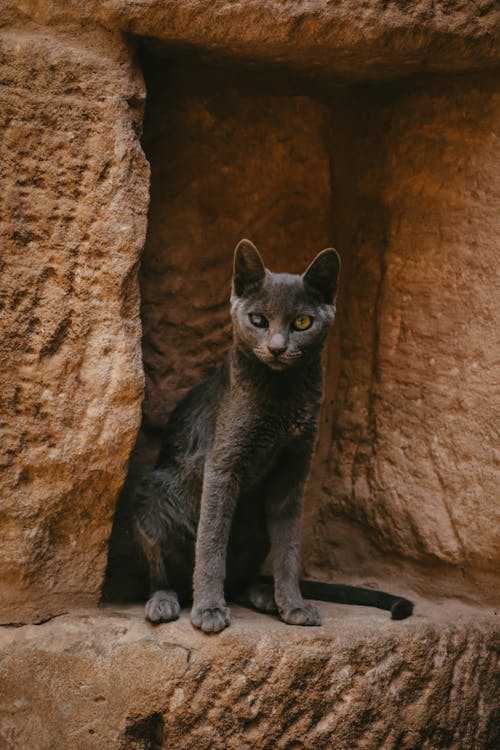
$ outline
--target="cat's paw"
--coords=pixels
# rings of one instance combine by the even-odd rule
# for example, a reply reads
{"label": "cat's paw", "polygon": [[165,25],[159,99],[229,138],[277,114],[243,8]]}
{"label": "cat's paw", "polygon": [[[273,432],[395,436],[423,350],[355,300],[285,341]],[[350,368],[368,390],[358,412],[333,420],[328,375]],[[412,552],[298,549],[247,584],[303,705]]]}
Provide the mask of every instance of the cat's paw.
{"label": "cat's paw", "polygon": [[230,622],[230,611],[228,607],[224,605],[215,606],[195,605],[191,611],[191,621],[193,625],[206,633],[218,633],[227,627]]}
{"label": "cat's paw", "polygon": [[313,604],[309,602],[305,602],[301,605],[297,606],[291,606],[289,609],[280,609],[280,618],[288,624],[306,626],[316,626],[321,625],[321,617],[318,608]]}
{"label": "cat's paw", "polygon": [[173,591],[159,590],[154,593],[145,605],[145,615],[148,620],[153,623],[168,622],[178,618],[180,610],[180,606],[177,594]]}
{"label": "cat's paw", "polygon": [[258,611],[263,613],[272,614],[277,614],[278,610],[274,598],[274,588],[272,584],[259,582],[249,586],[245,593],[243,604],[248,603]]}

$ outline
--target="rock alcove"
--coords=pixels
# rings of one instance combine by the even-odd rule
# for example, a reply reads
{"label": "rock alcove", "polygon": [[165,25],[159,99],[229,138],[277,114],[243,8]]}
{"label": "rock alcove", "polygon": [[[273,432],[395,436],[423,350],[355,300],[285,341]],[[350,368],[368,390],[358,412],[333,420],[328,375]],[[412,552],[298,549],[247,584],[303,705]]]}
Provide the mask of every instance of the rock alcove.
{"label": "rock alcove", "polygon": [[[1,683],[0,740],[7,748],[126,747],[322,747],[417,748],[498,746],[498,627],[493,608],[498,604],[498,473],[494,455],[497,425],[499,124],[498,31],[494,4],[484,3],[480,14],[456,3],[439,13],[422,1],[409,13],[397,4],[371,1],[353,15],[349,2],[298,12],[296,3],[147,3],[68,4],[6,3],[1,34],[2,158],[2,375],[5,400],[0,598]],[[304,571],[309,575],[397,588],[418,601],[415,618],[395,625],[382,613],[324,604],[324,627],[305,632],[236,608],[232,628],[214,640],[193,631],[187,618],[155,630],[143,622],[140,608],[114,602],[139,593],[140,577],[127,558],[127,494],[138,472],[153,461],[159,426],[181,393],[216,365],[229,342],[227,302],[232,250],[242,234],[252,237],[271,269],[301,271],[320,248],[334,243],[343,257],[343,276],[337,321],[326,355],[326,390],[318,450],[308,491],[304,531]],[[100,602],[115,508],[128,471],[115,520],[102,609]]]}
{"label": "rock alcove", "polygon": [[[495,81],[486,79],[479,87],[471,77],[425,77],[378,83],[348,83],[332,78],[190,54],[172,55],[159,44],[142,46],[142,64],[148,93],[142,143],[151,168],[151,201],[140,275],[145,391],[142,426],[116,516],[104,600],[136,598],[145,581],[130,549],[129,496],[138,474],[153,464],[163,423],[182,394],[216,367],[230,343],[228,300],[233,249],[242,235],[257,243],[270,269],[302,272],[318,249],[334,244],[342,253],[343,271],[337,318],[325,359],[325,402],[304,523],[304,567],[309,576],[366,580],[401,576],[422,595],[438,593],[445,580],[450,592],[480,599],[480,591],[488,592],[497,562],[493,542],[499,530],[475,511],[491,475],[478,436],[492,424],[488,406],[471,418],[465,404],[479,368],[488,369],[488,311],[469,283],[483,214],[494,207],[486,196],[473,198],[471,168],[477,181],[478,151],[488,153],[484,168],[489,173],[488,138],[472,126],[474,106],[494,92]],[[472,450],[476,464],[466,480],[456,474],[457,461],[470,460]],[[464,352],[464,338],[470,340],[474,355]],[[469,201],[476,201],[477,225]],[[479,328],[485,343],[477,350]],[[480,319],[469,319],[474,305]],[[457,326],[463,343],[457,348]]]}
{"label": "rock alcove", "polygon": [[162,425],[181,395],[219,364],[230,343],[229,295],[234,247],[243,235],[253,238],[270,269],[301,273],[318,251],[332,244],[333,224],[328,106],[317,96],[309,96],[307,82],[283,72],[249,67],[186,55],[174,60],[148,45],[143,52],[143,65],[148,93],[142,143],[151,166],[151,200],[146,241],[139,274],[143,328],[143,352],[146,384],[142,428],[116,518],[105,597],[124,596],[132,591],[129,514],[129,496],[137,475],[154,461]]}

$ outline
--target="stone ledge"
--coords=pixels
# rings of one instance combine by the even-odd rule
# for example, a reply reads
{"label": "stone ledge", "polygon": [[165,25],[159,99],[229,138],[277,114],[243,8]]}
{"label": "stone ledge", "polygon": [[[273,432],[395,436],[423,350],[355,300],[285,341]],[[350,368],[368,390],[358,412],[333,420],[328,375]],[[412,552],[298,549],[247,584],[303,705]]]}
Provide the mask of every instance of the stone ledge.
{"label": "stone ledge", "polygon": [[290,65],[300,69],[361,79],[408,75],[419,71],[452,72],[498,67],[499,39],[499,9],[494,0],[435,2],[431,0],[415,0],[411,2],[389,2],[385,0],[365,0],[362,4],[347,0],[325,3],[318,0],[242,0],[238,2],[195,0],[138,0],[87,0],[83,3],[65,0],[47,0],[35,3],[31,0],[5,0],[3,14],[5,22],[31,19],[50,24],[98,23],[107,28],[155,38],[175,47],[179,51],[192,49],[225,54],[263,64],[276,63]]}
{"label": "stone ledge", "polygon": [[3,691],[0,712],[0,748],[7,750],[89,749],[220,748],[323,748],[348,749],[471,748],[478,750],[499,747],[499,686],[498,659],[500,628],[495,614],[450,602],[442,605],[418,603],[415,616],[403,622],[392,622],[386,612],[321,603],[324,626],[310,629],[287,626],[275,619],[234,606],[232,626],[218,636],[207,636],[193,629],[185,611],[178,622],[152,627],[143,620],[141,607],[110,607],[72,612],[37,626],[0,628],[0,682]]}

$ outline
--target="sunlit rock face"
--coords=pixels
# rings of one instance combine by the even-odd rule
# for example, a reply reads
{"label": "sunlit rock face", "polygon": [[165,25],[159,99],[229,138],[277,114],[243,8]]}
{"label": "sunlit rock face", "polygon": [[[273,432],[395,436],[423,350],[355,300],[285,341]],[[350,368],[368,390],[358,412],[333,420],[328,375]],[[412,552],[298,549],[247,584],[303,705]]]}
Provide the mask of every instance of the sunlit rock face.
{"label": "sunlit rock face", "polygon": [[148,200],[148,168],[138,139],[145,91],[142,77],[122,36],[105,32],[14,27],[1,34],[2,67],[1,210],[2,338],[2,478],[0,568],[0,622],[17,622],[42,619],[67,608],[71,603],[98,602],[107,556],[107,545],[117,494],[125,477],[129,456],[138,429],[143,386],[137,270],[145,235]]}
{"label": "sunlit rock face", "polygon": [[7,749],[24,747],[101,750],[142,750],[175,747],[184,750],[205,750],[289,748],[349,748],[421,750],[472,748],[494,750],[500,740],[498,717],[498,627],[493,617],[452,604],[430,608],[420,600],[415,618],[393,622],[386,613],[339,605],[320,605],[324,624],[317,629],[288,626],[274,618],[234,607],[231,627],[213,638],[193,629],[185,612],[177,622],[154,627],[145,622],[140,607],[85,610],[40,625],[0,630],[0,677],[1,681],[0,740]]}
{"label": "sunlit rock face", "polygon": [[414,566],[414,584],[425,591],[465,593],[485,602],[498,602],[500,507],[498,500],[498,416],[500,407],[498,387],[499,364],[498,333],[500,323],[498,266],[500,144],[497,136],[500,119],[499,77],[466,78],[423,80],[362,94],[356,100],[342,98],[334,112],[333,154],[338,153],[332,180],[339,237],[346,263],[339,315],[339,350],[330,350],[327,373],[327,403],[311,490],[310,514],[305,527],[309,573],[327,569],[370,577],[375,569],[402,573],[401,565],[423,564],[418,573]]}

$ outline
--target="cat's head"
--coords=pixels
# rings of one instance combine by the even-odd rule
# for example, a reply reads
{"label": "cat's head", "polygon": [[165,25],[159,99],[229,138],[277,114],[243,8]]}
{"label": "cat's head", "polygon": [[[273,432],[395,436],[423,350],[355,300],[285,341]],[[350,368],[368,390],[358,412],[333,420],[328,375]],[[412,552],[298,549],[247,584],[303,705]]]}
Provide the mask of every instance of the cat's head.
{"label": "cat's head", "polygon": [[235,339],[237,343],[273,370],[282,370],[303,363],[320,350],[335,314],[335,304],[340,268],[340,259],[335,249],[329,248],[319,253],[302,275],[274,273],[266,269],[256,248],[248,239],[240,241],[235,251],[231,303],[231,310]]}

